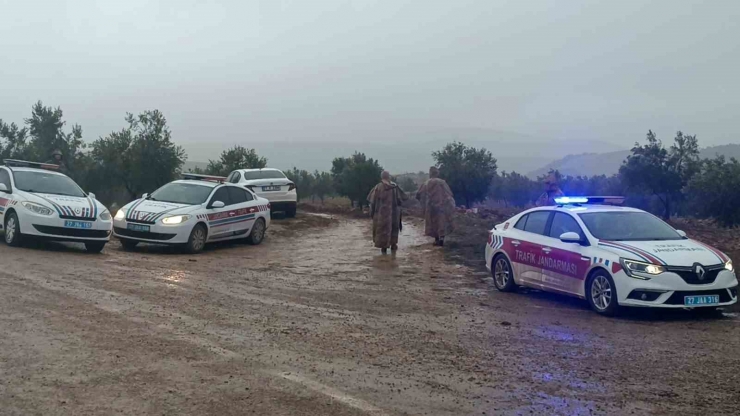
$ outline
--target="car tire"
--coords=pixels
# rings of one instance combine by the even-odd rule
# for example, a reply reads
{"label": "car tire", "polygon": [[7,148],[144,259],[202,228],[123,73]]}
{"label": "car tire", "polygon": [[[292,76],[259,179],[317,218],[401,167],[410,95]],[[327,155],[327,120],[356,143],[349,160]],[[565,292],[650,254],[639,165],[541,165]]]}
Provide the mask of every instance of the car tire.
{"label": "car tire", "polygon": [[497,290],[504,292],[510,292],[516,290],[516,284],[514,280],[513,268],[507,258],[503,254],[499,254],[493,258],[491,270],[494,284]]}
{"label": "car tire", "polygon": [[189,237],[188,241],[185,246],[185,251],[190,254],[196,254],[200,252],[204,249],[207,239],[207,230],[205,225],[199,223],[194,226]]}
{"label": "car tire", "polygon": [[602,270],[598,270],[591,274],[587,281],[585,294],[588,302],[592,309],[600,315],[611,316],[616,316],[620,311],[616,287],[612,278],[608,273]]}
{"label": "car tire", "polygon": [[133,251],[137,246],[139,242],[137,241],[125,239],[121,239],[120,242],[122,246],[123,249],[127,251]]}
{"label": "car tire", "polygon": [[250,234],[247,238],[247,242],[252,245],[259,245],[264,239],[266,232],[266,224],[264,219],[258,218],[255,222],[250,232]]}
{"label": "car tire", "polygon": [[289,205],[287,209],[285,211],[285,216],[288,218],[295,218],[296,216],[297,207],[294,203],[293,205]]}
{"label": "car tire", "polygon": [[86,251],[90,253],[99,253],[102,251],[106,244],[105,242],[91,242],[89,243],[85,243]]}
{"label": "car tire", "polygon": [[6,244],[13,247],[17,247],[21,245],[22,241],[22,237],[21,228],[16,212],[11,212],[5,216],[4,230],[4,236]]}

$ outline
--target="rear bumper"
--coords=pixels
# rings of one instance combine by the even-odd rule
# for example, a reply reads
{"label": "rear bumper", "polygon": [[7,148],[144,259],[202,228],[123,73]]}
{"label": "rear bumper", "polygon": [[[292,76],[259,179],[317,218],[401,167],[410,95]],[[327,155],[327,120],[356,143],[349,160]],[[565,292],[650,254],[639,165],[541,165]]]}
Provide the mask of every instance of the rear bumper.
{"label": "rear bumper", "polygon": [[297,194],[295,190],[291,191],[285,192],[276,191],[278,192],[264,192],[256,191],[255,194],[259,197],[263,198],[267,200],[275,207],[275,204],[281,203],[283,204],[290,203],[297,204]]}

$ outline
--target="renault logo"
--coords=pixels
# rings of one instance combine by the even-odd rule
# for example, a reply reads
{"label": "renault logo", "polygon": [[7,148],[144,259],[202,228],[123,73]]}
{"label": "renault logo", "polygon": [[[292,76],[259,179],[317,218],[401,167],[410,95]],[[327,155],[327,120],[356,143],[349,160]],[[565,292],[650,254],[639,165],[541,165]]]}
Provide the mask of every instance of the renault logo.
{"label": "renault logo", "polygon": [[695,267],[695,273],[696,273],[699,280],[704,280],[706,271],[705,270],[702,266],[697,264]]}

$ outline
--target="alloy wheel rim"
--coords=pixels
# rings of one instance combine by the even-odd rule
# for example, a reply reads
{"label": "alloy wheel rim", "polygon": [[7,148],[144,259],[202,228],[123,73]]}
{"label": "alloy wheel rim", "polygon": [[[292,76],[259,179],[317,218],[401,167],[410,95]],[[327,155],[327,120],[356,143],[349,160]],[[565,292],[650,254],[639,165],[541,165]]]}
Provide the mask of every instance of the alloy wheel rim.
{"label": "alloy wheel rim", "polygon": [[505,260],[501,259],[496,262],[494,277],[496,284],[499,288],[503,288],[507,285],[509,278],[509,269],[508,265]]}
{"label": "alloy wheel rim", "polygon": [[258,221],[255,225],[255,230],[253,231],[257,234],[255,234],[255,240],[259,242],[263,239],[264,235],[264,226],[262,222],[263,221]]}
{"label": "alloy wheel rim", "polygon": [[591,290],[591,296],[593,304],[600,310],[605,310],[610,306],[612,298],[612,288],[610,283],[606,277],[602,276],[597,276],[594,280]]}
{"label": "alloy wheel rim", "polygon": [[13,242],[16,231],[16,221],[14,217],[11,217],[6,224],[5,237],[6,243],[8,243]]}
{"label": "alloy wheel rim", "polygon": [[205,238],[203,230],[200,228],[198,228],[195,233],[194,238],[194,247],[196,250],[200,250],[203,246],[205,242]]}

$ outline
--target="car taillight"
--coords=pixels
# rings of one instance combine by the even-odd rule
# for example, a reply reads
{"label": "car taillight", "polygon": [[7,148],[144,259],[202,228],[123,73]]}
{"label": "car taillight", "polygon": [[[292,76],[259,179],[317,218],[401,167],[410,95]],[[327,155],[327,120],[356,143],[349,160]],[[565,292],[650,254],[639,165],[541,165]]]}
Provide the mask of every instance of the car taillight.
{"label": "car taillight", "polygon": [[289,187],[288,191],[292,191],[292,190],[296,189],[296,185],[294,183],[291,183],[290,182]]}
{"label": "car taillight", "polygon": [[493,239],[493,235],[492,231],[489,231],[488,242],[489,246],[492,243]]}
{"label": "car taillight", "polygon": [[271,210],[271,205],[269,202],[267,205],[268,211]]}

